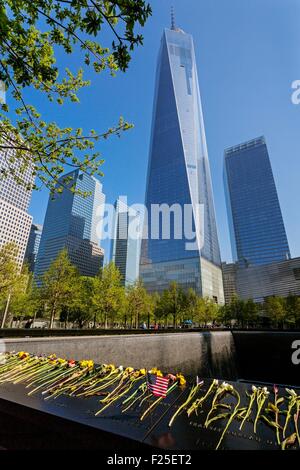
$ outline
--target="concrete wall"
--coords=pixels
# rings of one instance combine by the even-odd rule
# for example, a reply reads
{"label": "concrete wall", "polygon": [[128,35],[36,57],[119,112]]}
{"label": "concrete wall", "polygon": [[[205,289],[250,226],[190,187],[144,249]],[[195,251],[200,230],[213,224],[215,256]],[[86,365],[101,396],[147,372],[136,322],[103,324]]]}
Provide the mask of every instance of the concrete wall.
{"label": "concrete wall", "polygon": [[112,363],[119,365],[146,368],[156,366],[167,372],[181,372],[186,375],[215,376],[234,380],[237,376],[234,344],[231,332],[178,333],[155,335],[137,335],[70,337],[65,337],[6,339],[0,339],[0,351],[25,351],[38,354],[48,354],[55,353],[61,357],[77,359],[91,359],[98,363]]}

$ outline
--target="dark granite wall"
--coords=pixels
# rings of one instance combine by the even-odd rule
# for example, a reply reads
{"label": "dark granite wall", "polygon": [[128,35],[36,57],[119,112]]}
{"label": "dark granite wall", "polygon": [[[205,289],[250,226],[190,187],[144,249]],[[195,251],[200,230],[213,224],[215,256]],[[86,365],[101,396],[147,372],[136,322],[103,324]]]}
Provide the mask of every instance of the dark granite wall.
{"label": "dark granite wall", "polygon": [[[300,332],[242,331],[233,331],[233,335],[236,351],[238,375],[240,379],[250,380],[254,380],[279,384],[291,384],[300,386],[300,363],[295,365],[292,361],[292,355],[300,360],[300,351],[297,355],[297,349],[300,349]],[[298,347],[295,343],[298,342]]]}
{"label": "dark granite wall", "polygon": [[50,354],[55,352],[58,356],[77,359],[92,359],[98,363],[113,363],[118,365],[149,368],[155,366],[160,368],[164,371],[174,373],[181,372],[186,375],[209,377],[231,380],[243,379],[249,381],[260,381],[281,384],[300,385],[300,364],[293,364],[292,359],[293,354],[300,359],[300,355],[291,347],[295,341],[299,341],[300,350],[300,332],[222,331],[218,332],[207,332],[160,334],[144,334],[109,336],[22,338],[0,339],[0,351],[18,351],[23,350],[38,354]]}

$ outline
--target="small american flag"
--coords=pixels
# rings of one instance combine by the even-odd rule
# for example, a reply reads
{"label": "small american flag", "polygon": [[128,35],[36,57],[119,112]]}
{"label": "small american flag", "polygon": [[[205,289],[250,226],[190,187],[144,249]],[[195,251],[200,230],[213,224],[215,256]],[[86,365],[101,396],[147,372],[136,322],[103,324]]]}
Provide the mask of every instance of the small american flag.
{"label": "small american flag", "polygon": [[161,397],[166,397],[168,388],[169,380],[167,377],[160,377],[153,374],[151,374],[147,373],[147,383],[148,389],[152,392],[154,396]]}

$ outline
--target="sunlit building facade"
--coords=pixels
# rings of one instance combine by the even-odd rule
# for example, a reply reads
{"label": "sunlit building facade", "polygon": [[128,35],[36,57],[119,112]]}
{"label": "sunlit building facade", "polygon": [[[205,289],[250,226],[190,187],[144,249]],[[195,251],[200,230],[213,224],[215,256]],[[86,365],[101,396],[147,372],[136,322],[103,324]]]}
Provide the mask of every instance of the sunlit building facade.
{"label": "sunlit building facade", "polygon": [[[61,177],[62,181],[66,187],[63,192],[50,195],[47,208],[40,245],[35,268],[35,276],[38,282],[62,250],[67,249],[70,260],[78,269],[81,275],[88,276],[96,276],[103,264],[103,251],[99,244],[101,237],[101,220],[105,197],[102,190],[102,185],[97,179],[77,170],[68,174]],[[83,198],[82,193],[90,193]],[[71,191],[72,186],[77,192]]]}
{"label": "sunlit building facade", "polygon": [[[17,248],[17,256],[16,260],[20,270],[23,263],[32,220],[32,216],[27,213],[30,202],[32,192],[31,188],[33,184],[34,178],[29,167],[25,172],[20,173],[19,168],[19,160],[15,158],[15,151],[9,146],[13,143],[7,141],[8,149],[0,149],[0,248],[8,243],[14,243]],[[16,176],[22,178],[22,184],[18,184],[16,180],[10,173],[12,169]]]}
{"label": "sunlit building facade", "polygon": [[[194,48],[192,36],[177,28],[173,24],[171,29],[165,29],[162,38],[157,67],[155,91],[146,194],[146,206],[148,213],[144,223],[150,231],[154,223],[151,206],[166,204],[170,206],[179,205],[184,215],[187,206],[191,208],[193,227],[195,234],[193,240],[185,234],[184,226],[184,216],[179,220],[171,215],[170,222],[170,239],[164,239],[161,227],[157,238],[149,237],[142,240],[140,274],[148,291],[161,291],[169,286],[171,281],[176,281],[183,289],[194,288],[200,295],[209,297],[220,303],[224,302],[220,256],[213,199],[212,187],[205,132],[198,81]],[[175,235],[182,228],[180,239]],[[199,218],[199,205],[201,213]]]}

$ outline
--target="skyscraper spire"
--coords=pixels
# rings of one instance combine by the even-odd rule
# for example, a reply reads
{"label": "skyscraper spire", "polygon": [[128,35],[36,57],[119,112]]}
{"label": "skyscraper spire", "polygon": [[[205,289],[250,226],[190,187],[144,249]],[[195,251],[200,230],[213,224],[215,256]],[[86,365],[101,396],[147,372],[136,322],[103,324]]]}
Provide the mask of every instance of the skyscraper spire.
{"label": "skyscraper spire", "polygon": [[172,5],[171,10],[171,29],[174,30],[176,29],[175,24],[175,17],[174,8]]}

